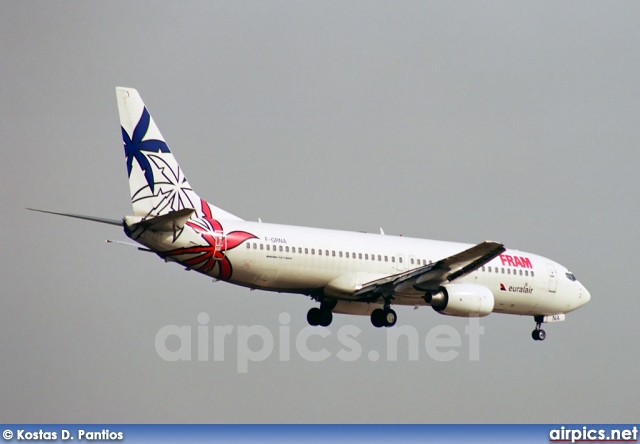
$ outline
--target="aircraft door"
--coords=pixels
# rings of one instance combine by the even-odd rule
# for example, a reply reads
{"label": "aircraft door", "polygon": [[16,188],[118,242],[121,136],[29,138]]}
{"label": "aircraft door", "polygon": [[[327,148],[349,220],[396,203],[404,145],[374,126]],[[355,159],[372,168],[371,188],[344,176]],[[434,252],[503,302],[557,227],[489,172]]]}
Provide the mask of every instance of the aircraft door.
{"label": "aircraft door", "polygon": [[556,271],[554,265],[549,263],[548,265],[547,263],[549,274],[549,292],[554,293],[556,292],[557,288],[557,284]]}
{"label": "aircraft door", "polygon": [[398,271],[404,271],[405,269],[405,258],[403,254],[399,253],[396,256],[396,267]]}

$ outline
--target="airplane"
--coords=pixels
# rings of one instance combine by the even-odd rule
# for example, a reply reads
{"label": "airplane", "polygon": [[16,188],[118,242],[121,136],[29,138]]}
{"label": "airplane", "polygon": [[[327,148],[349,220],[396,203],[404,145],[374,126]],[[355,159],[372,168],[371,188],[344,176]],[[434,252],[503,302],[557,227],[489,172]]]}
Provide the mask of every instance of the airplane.
{"label": "airplane", "polygon": [[393,327],[398,319],[392,306],[430,306],[439,314],[461,317],[480,317],[495,313],[532,316],[535,322],[532,338],[539,342],[547,338],[541,324],[566,320],[564,315],[590,302],[590,294],[567,268],[542,256],[506,248],[501,242],[485,241],[474,245],[387,235],[381,229],[379,233],[364,233],[246,221],[202,199],[192,188],[136,89],[117,87],[116,93],[128,175],[133,213],[120,220],[41,210],[32,210],[119,226],[136,244],[121,242],[155,254],[165,260],[214,278],[251,289],[306,295],[319,304],[308,311],[307,320],[311,326],[330,326],[334,314],[368,315],[374,327]]}

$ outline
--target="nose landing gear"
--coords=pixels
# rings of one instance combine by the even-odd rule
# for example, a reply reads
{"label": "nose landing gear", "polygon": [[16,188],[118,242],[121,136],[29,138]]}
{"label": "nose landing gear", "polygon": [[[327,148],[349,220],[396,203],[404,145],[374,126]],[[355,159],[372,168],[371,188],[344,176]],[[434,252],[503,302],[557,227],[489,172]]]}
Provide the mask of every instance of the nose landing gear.
{"label": "nose landing gear", "polygon": [[532,332],[532,338],[537,341],[543,341],[546,337],[546,332],[540,328],[541,326],[542,320],[538,315],[534,318],[536,322],[536,327]]}
{"label": "nose landing gear", "polygon": [[537,341],[541,341],[545,339],[546,337],[546,333],[544,330],[540,329],[536,329],[532,331],[532,338]]}

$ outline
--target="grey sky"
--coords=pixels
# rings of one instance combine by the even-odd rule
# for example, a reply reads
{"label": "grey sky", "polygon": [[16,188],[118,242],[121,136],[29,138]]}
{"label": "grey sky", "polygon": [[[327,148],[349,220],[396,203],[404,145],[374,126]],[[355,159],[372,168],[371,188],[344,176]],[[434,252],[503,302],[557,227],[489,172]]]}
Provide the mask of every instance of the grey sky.
{"label": "grey sky", "polygon": [[[640,91],[640,5],[633,2],[40,2],[4,1],[0,21],[2,173],[0,339],[0,422],[634,422],[640,407],[637,384],[638,344],[638,190]],[[307,362],[292,352],[292,362],[279,362],[276,355],[238,375],[233,340],[224,362],[164,362],[154,351],[154,335],[166,324],[197,326],[197,313],[208,312],[211,325],[265,325],[277,334],[279,313],[290,313],[292,333],[302,330],[311,301],[301,296],[253,292],[210,280],[132,249],[102,243],[106,238],[125,240],[118,228],[24,211],[26,206],[116,218],[131,212],[114,86],[137,87],[195,190],[211,202],[245,219],[375,232],[381,225],[387,233],[473,243],[489,239],[549,257],[571,268],[590,291],[593,300],[562,323],[548,325],[544,344],[531,340],[532,318],[495,315],[482,319],[481,358],[475,363],[465,358],[465,335],[459,359],[440,363],[421,353],[419,361],[371,362],[365,356],[370,349],[385,353],[385,331],[372,328],[368,318],[336,316],[330,339],[312,341],[312,347],[340,350],[334,333],[345,323],[359,326],[363,357],[355,362]],[[399,323],[417,326],[422,341],[431,327],[442,324],[464,331],[465,320],[440,316],[429,309],[398,308]]]}

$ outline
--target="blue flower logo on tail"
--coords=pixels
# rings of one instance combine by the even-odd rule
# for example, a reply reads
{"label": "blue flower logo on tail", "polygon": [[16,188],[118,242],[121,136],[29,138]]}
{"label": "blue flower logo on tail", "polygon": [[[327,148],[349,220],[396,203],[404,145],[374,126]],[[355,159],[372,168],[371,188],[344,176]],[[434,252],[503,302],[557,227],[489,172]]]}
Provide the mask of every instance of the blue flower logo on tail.
{"label": "blue flower logo on tail", "polygon": [[127,164],[128,176],[130,177],[134,158],[144,173],[145,178],[153,194],[154,190],[154,180],[152,168],[147,158],[142,151],[159,153],[158,152],[170,153],[170,151],[165,141],[152,139],[142,141],[148,130],[150,122],[150,115],[145,106],[141,117],[130,138],[124,128],[122,128],[122,133]]}

